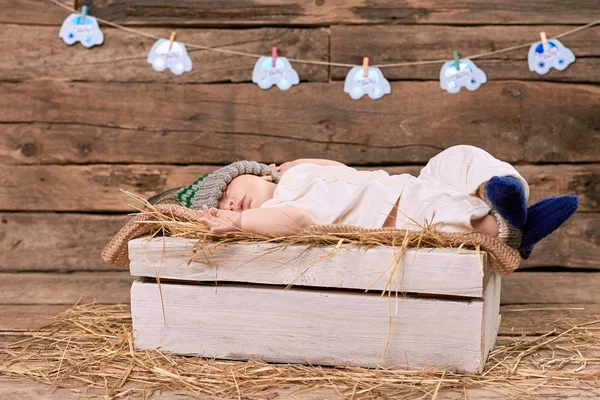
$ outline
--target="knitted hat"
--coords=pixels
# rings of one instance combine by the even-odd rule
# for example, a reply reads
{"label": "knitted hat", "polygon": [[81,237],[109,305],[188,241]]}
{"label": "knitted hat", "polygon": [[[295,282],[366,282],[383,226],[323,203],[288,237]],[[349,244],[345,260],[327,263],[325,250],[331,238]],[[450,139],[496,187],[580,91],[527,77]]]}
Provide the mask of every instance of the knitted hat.
{"label": "knitted hat", "polygon": [[189,186],[181,188],[169,190],[153,197],[148,200],[151,204],[177,203],[193,209],[202,209],[202,205],[218,208],[220,199],[231,181],[235,178],[241,175],[248,174],[259,176],[271,176],[274,183],[278,183],[280,176],[271,170],[267,165],[253,161],[238,161],[217,170],[211,173],[202,176]]}

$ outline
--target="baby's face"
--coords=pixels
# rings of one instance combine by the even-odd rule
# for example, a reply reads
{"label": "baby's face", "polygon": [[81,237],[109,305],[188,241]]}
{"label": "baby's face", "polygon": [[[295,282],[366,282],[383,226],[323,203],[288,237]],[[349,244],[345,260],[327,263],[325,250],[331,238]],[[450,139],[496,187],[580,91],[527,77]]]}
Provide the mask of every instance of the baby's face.
{"label": "baby's face", "polygon": [[248,209],[259,208],[265,202],[273,198],[273,194],[276,186],[272,181],[271,176],[261,177],[253,175],[240,175],[231,181],[219,202],[219,209],[224,210],[243,211]]}

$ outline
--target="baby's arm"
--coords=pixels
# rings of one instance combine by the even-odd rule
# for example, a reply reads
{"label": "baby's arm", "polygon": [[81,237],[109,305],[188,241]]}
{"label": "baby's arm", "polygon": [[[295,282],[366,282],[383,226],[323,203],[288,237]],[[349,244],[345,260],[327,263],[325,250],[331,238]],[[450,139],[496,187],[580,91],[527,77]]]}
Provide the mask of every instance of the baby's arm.
{"label": "baby's arm", "polygon": [[254,233],[266,236],[286,236],[297,232],[313,224],[312,220],[306,212],[298,208],[291,206],[250,209],[241,212],[204,208],[204,214],[200,221],[209,227],[213,232],[220,233],[240,230]]}
{"label": "baby's arm", "polygon": [[297,165],[305,163],[309,163],[318,165],[323,166],[345,166],[345,164],[333,160],[321,159],[297,159],[297,160],[286,162],[278,166],[274,164],[270,164],[271,169],[276,172],[282,175],[290,168]]}

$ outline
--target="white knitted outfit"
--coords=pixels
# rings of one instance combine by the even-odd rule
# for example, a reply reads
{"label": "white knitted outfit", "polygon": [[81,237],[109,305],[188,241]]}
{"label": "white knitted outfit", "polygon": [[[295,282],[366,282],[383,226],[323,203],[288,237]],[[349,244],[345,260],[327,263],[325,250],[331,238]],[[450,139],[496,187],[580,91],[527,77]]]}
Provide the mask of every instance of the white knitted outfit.
{"label": "white knitted outfit", "polygon": [[399,198],[395,227],[418,231],[425,222],[438,224],[436,230],[446,232],[468,232],[473,230],[471,220],[481,218],[490,212],[489,206],[475,194],[480,185],[494,176],[513,176],[521,182],[527,199],[529,195],[529,188],[524,178],[509,164],[496,159],[484,150],[471,146],[450,147],[432,158],[417,177],[408,174],[390,175],[383,171],[358,171],[354,168],[342,166],[320,166],[313,164],[301,164],[291,168],[282,176],[272,198],[260,207],[294,206],[307,212],[315,224],[346,224],[380,229]]}

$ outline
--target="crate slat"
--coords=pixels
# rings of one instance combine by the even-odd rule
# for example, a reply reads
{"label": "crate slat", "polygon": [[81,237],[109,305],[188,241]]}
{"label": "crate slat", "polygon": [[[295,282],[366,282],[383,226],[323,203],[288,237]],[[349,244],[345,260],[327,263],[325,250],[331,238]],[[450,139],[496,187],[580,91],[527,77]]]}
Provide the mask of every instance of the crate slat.
{"label": "crate slat", "polygon": [[[149,240],[146,236],[129,241],[130,273],[135,276],[168,278],[180,280],[206,282],[224,281],[278,285],[289,285],[337,288],[382,290],[386,288],[395,291],[473,297],[483,297],[483,288],[486,280],[491,271],[487,264],[487,253],[462,249],[458,255],[455,249],[410,249],[405,252],[394,273],[393,281],[388,285],[394,266],[394,258],[399,255],[397,250],[380,246],[366,250],[353,246],[343,249],[331,256],[335,246],[319,246],[297,245],[283,247],[279,244],[236,244],[220,246],[212,250],[212,254],[197,253],[194,260],[190,262],[193,247],[197,240],[171,237],[159,237]],[[482,267],[486,276],[482,276]]]}
{"label": "crate slat", "polygon": [[[137,280],[132,286],[131,299],[135,346],[139,349],[159,348],[164,351],[226,359],[257,359],[274,362],[375,367],[421,368],[427,366],[436,366],[452,371],[476,372],[481,370],[498,328],[499,278],[492,274],[484,299],[455,301],[444,299],[410,297],[388,298],[373,294],[326,290],[284,289],[257,285],[212,285],[161,283],[166,320],[164,324],[158,283]],[[385,358],[381,357],[386,345],[391,318],[390,342]]]}

